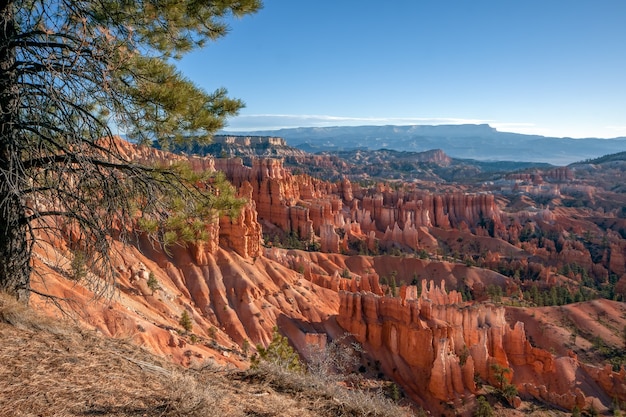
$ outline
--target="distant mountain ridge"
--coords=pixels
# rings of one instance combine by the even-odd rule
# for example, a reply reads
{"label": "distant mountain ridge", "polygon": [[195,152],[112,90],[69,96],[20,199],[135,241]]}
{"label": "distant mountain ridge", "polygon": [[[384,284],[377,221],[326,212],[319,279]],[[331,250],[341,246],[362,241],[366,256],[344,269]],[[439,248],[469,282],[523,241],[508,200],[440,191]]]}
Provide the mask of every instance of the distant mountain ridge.
{"label": "distant mountain ridge", "polygon": [[325,127],[306,127],[248,132],[223,132],[227,134],[282,137],[290,145],[309,152],[338,151],[356,149],[388,149],[400,151],[421,152],[440,148],[451,157],[484,161],[516,161],[543,162],[555,165],[564,165],[626,150],[626,137],[608,139],[588,138],[580,139],[549,137],[506,132],[501,132],[486,124],[465,124],[459,125],[355,126]]}
{"label": "distant mountain ridge", "polygon": [[177,153],[200,155],[211,155],[217,158],[240,157],[245,165],[254,166],[253,158],[281,158],[286,167],[292,168],[296,173],[305,173],[320,179],[332,181],[347,178],[352,181],[393,180],[401,180],[408,181],[421,180],[439,183],[450,181],[468,183],[490,179],[492,174],[523,169],[553,167],[549,164],[536,162],[496,161],[483,161],[468,159],[450,158],[442,149],[435,149],[419,152],[384,149],[373,150],[360,148],[345,150],[323,151],[314,154],[288,145],[283,138],[270,136],[216,135],[210,144],[181,147],[174,146],[171,150]]}

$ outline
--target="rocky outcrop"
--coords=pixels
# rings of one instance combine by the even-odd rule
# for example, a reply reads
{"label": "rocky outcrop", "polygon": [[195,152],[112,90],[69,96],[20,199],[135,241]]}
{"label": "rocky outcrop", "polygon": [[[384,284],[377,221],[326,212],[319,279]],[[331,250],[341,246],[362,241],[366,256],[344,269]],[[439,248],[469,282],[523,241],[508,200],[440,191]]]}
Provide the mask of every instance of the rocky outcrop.
{"label": "rocky outcrop", "polygon": [[[594,279],[605,281],[613,274],[626,283],[623,240],[617,233],[609,237],[609,248],[604,255],[591,252],[580,240],[572,239],[561,233],[560,239],[546,239],[545,234],[557,235],[561,229],[582,235],[589,227],[587,223],[568,220],[574,215],[571,209],[546,205],[533,207],[534,202],[528,198],[520,200],[520,207],[506,213],[499,207],[504,205],[494,194],[461,192],[451,186],[448,191],[429,191],[408,184],[398,188],[382,184],[371,187],[363,187],[344,178],[334,183],[317,180],[307,175],[293,175],[284,165],[282,159],[253,159],[247,167],[241,159],[192,158],[190,162],[199,169],[218,170],[225,172],[229,180],[238,188],[250,183],[259,221],[269,239],[297,238],[322,247],[323,252],[369,253],[393,252],[397,249],[418,252],[424,250],[431,254],[448,250],[467,255],[460,258],[470,262],[482,262],[487,253],[495,254],[502,245],[484,250],[483,241],[478,241],[477,237],[492,237],[504,240],[549,263],[556,264],[556,269],[568,264],[582,266]],[[510,178],[540,187],[544,181],[572,183],[548,185],[557,189],[594,194],[593,187],[573,182],[573,171],[568,168],[555,168],[550,170],[511,174]],[[442,248],[434,229],[453,230],[470,233],[476,242],[458,244],[448,241],[447,248]],[[145,147],[136,148],[122,143],[123,151],[134,158],[166,162],[167,154]],[[529,225],[535,225],[536,239],[528,242]],[[227,237],[228,232],[220,232],[226,244],[230,244]],[[247,256],[241,243],[235,243],[241,253]],[[504,260],[500,258],[492,263],[492,268]],[[262,139],[242,138],[252,143]],[[619,291],[623,293],[624,284],[620,282]],[[438,153],[434,152],[428,158],[437,158]],[[562,198],[560,191],[552,197]],[[225,143],[236,139],[224,138]],[[614,231],[624,230],[615,225]],[[229,228],[228,222],[222,225]]]}
{"label": "rocky outcrop", "polygon": [[305,175],[293,175],[284,167],[281,159],[254,159],[251,167],[244,166],[241,159],[215,159],[215,169],[225,172],[228,178],[237,188],[247,182],[251,184],[259,220],[267,225],[271,224],[286,233],[297,233],[300,238],[307,239],[320,238],[325,250],[334,251],[340,248],[330,230],[343,229],[345,225],[358,224],[358,233],[351,229],[352,236],[362,240],[373,231],[380,242],[394,242],[414,250],[419,248],[418,227],[436,227],[447,228],[468,227],[482,229],[493,235],[495,230],[502,229],[501,214],[493,195],[457,193],[434,194],[422,191],[405,192],[393,190],[385,186],[380,186],[373,191],[356,187],[346,179],[334,184],[315,180]]}
{"label": "rocky outcrop", "polygon": [[[113,238],[111,242],[114,248],[110,261],[116,271],[115,288],[119,290],[114,299],[91,302],[102,288],[113,289],[113,284],[105,282],[99,270],[87,271],[85,281],[77,282],[72,274],[71,266],[74,256],[66,239],[76,238],[70,230],[64,237],[45,234],[35,252],[37,276],[46,280],[33,279],[33,289],[63,300],[72,300],[65,307],[68,312],[74,312],[79,320],[108,336],[128,337],[160,354],[169,355],[174,361],[189,365],[194,358],[203,361],[210,359],[245,367],[246,359],[241,347],[271,342],[273,327],[280,324],[290,338],[304,340],[305,333],[321,333],[325,331],[324,321],[339,308],[337,292],[316,285],[295,271],[262,256],[262,232],[255,192],[270,221],[284,221],[286,230],[293,225],[312,224],[305,208],[292,204],[298,201],[300,184],[310,196],[319,194],[313,180],[297,182],[276,160],[260,160],[251,168],[244,167],[240,160],[216,160],[208,158],[176,156],[148,147],[137,147],[121,140],[102,146],[116,146],[125,159],[167,165],[176,161],[189,162],[194,169],[214,171],[217,165],[232,179],[237,180],[238,196],[248,200],[237,217],[224,216],[208,223],[208,240],[186,245],[171,245],[166,252],[158,243],[141,236],[131,245],[125,246]],[[181,331],[180,316],[186,311],[194,327],[188,332]],[[39,307],[45,310],[51,307],[39,302]],[[301,210],[306,212],[304,217],[296,216]]]}
{"label": "rocky outcrop", "polygon": [[216,169],[223,171],[235,186],[242,186],[244,182],[250,182],[260,221],[268,223],[287,233],[293,232],[303,239],[319,237],[324,251],[338,251],[347,244],[339,244],[334,234],[338,228],[360,239],[371,232],[375,232],[376,238],[382,241],[396,242],[412,249],[418,249],[418,226],[452,227],[461,222],[474,225],[489,219],[498,219],[498,212],[492,196],[465,196],[461,194],[453,196],[421,195],[406,195],[383,188],[377,194],[354,196],[352,184],[347,179],[338,184],[330,184],[314,180],[306,176],[294,176],[283,167],[282,161],[267,159],[254,161],[252,168],[244,166],[240,159],[215,160]]}
{"label": "rocky outcrop", "polygon": [[574,180],[575,176],[574,171],[567,167],[558,167],[545,171],[544,175],[547,180],[554,182],[568,182]]}
{"label": "rocky outcrop", "polygon": [[113,154],[118,154],[124,159],[128,161],[134,161],[149,165],[165,166],[166,167],[178,162],[188,163],[194,170],[201,171],[215,172],[214,158],[210,157],[188,156],[175,154],[162,151],[151,146],[137,146],[117,136],[111,140],[104,138],[99,141],[99,145],[106,149],[112,149]]}
{"label": "rocky outcrop", "polygon": [[238,197],[246,199],[247,203],[241,210],[237,217],[221,216],[219,224],[219,241],[222,246],[231,248],[244,258],[255,258],[261,255],[263,238],[262,233],[262,228],[257,219],[257,213],[254,200],[252,198],[252,186],[246,181],[238,191]]}
{"label": "rocky outcrop", "polygon": [[248,182],[252,188],[252,198],[255,202],[259,220],[263,223],[274,226],[283,232],[290,233],[297,233],[300,238],[307,239],[313,235],[314,228],[319,232],[319,228],[322,223],[333,220],[333,207],[339,206],[325,200],[309,201],[322,194],[324,184],[309,177],[296,177],[284,168],[282,161],[278,159],[254,159],[252,167],[244,166],[241,159],[219,159],[215,161],[217,170],[223,171],[235,187],[241,187]]}
{"label": "rocky outcrop", "polygon": [[622,366],[619,371],[614,371],[611,365],[608,364],[603,367],[599,367],[587,365],[582,365],[582,368],[590,375],[606,393],[610,394],[613,401],[617,400],[621,403],[626,402],[626,367]]}
{"label": "rocky outcrop", "polygon": [[288,146],[285,139],[279,137],[265,136],[214,135],[211,139],[211,143],[205,144],[195,144],[191,146],[173,146],[173,152],[184,152],[189,154],[207,156],[212,156],[216,158],[242,158],[248,165],[254,158],[301,158],[307,155],[304,151]]}
{"label": "rocky outcrop", "polygon": [[621,241],[610,244],[610,255],[609,268],[612,273],[616,274],[620,277],[626,277],[626,241],[622,240]]}
{"label": "rocky outcrop", "polygon": [[[119,291],[113,299],[93,301],[98,281],[77,283],[71,279],[70,262],[72,254],[58,245],[41,244],[37,250],[35,267],[41,274],[32,283],[36,290],[64,300],[72,300],[64,308],[68,314],[75,314],[80,321],[108,336],[129,338],[157,353],[167,355],[176,362],[189,365],[191,360],[203,362],[210,359],[245,367],[246,361],[242,348],[247,342],[251,349],[257,344],[267,345],[271,340],[274,326],[280,325],[286,335],[296,339],[307,333],[321,333],[325,331],[324,322],[339,309],[337,292],[317,285],[296,272],[262,256],[255,259],[242,257],[234,250],[219,248],[214,252],[203,251],[199,256],[199,248],[173,247],[168,255],[145,240],[137,247],[123,247],[116,242],[116,255],[113,261],[118,273],[116,285]],[[192,337],[182,332],[179,319],[185,310],[193,322]],[[51,305],[34,300],[35,304],[43,310],[49,310]],[[89,271],[89,276],[93,278],[97,271]]]}
{"label": "rocky outcrop", "polygon": [[248,136],[226,135],[214,135],[212,138],[212,143],[219,144],[238,145],[244,147],[248,147],[262,145],[280,147],[288,146],[284,138],[268,136]]}
{"label": "rocky outcrop", "polygon": [[[476,394],[475,375],[496,387],[500,386],[497,369],[511,369],[506,375],[508,381],[517,387],[521,395],[528,396],[568,409],[585,407],[588,401],[580,380],[586,380],[585,384],[596,385],[596,380],[587,374],[575,358],[556,358],[547,351],[533,347],[527,339],[523,323],[519,322],[512,327],[506,322],[504,309],[500,307],[462,303],[460,295],[456,291],[446,292],[445,288],[423,281],[423,291],[419,298],[415,298],[416,290],[401,289],[402,298],[381,297],[370,293],[340,292],[340,308],[337,321],[347,331],[355,335],[375,359],[380,361],[386,371],[415,398],[425,401],[436,400],[450,402]],[[617,379],[617,375],[604,385]]]}
{"label": "rocky outcrop", "polygon": [[575,179],[574,171],[567,167],[557,167],[547,170],[540,170],[530,173],[518,173],[508,174],[506,178],[517,182],[518,184],[522,184],[538,186],[544,184],[544,180],[558,183],[569,182]]}

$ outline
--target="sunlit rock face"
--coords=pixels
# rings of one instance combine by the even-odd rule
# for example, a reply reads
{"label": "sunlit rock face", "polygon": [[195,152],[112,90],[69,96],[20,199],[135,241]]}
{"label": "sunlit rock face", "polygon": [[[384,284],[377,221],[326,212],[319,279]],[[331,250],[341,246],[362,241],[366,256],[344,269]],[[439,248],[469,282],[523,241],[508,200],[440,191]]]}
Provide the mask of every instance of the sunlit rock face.
{"label": "sunlit rock face", "polygon": [[402,192],[382,185],[370,190],[355,186],[347,179],[334,183],[321,181],[305,175],[294,175],[284,167],[282,159],[253,159],[250,166],[245,166],[240,158],[212,160],[213,168],[224,172],[229,180],[238,188],[250,183],[259,221],[263,226],[266,235],[291,234],[301,239],[318,242],[323,252],[332,253],[349,251],[351,243],[373,252],[379,247],[388,248],[398,246],[417,251],[424,248],[435,250],[437,240],[429,233],[429,228],[435,227],[447,229],[474,230],[479,234],[487,235],[506,230],[501,221],[502,214],[492,194],[443,193],[435,194],[425,191]]}
{"label": "sunlit rock face", "polygon": [[257,219],[258,215],[256,209],[254,200],[252,198],[252,188],[249,182],[244,182],[238,191],[238,197],[247,199],[247,203],[242,209],[237,217],[221,216],[219,224],[219,241],[222,246],[231,248],[244,258],[255,258],[261,255],[263,239],[262,232],[262,228]]}
{"label": "sunlit rock face", "polygon": [[[39,292],[70,301],[63,307],[82,323],[107,336],[129,338],[157,353],[170,357],[173,361],[188,365],[209,360],[245,367],[256,344],[266,345],[271,341],[273,328],[278,325],[294,344],[304,350],[308,334],[324,333],[326,320],[338,310],[338,296],[336,292],[305,280],[301,274],[263,256],[262,229],[253,195],[260,187],[274,190],[275,194],[287,202],[293,201],[298,186],[286,190],[278,179],[292,178],[280,165],[271,161],[261,161],[252,169],[243,167],[240,160],[219,160],[218,166],[234,178],[242,178],[237,187],[238,195],[248,200],[237,217],[224,216],[206,224],[209,240],[185,245],[173,245],[166,250],[146,236],[138,236],[138,240],[127,247],[114,240],[111,261],[116,270],[115,283],[110,288],[113,297],[97,299],[96,294],[104,287],[99,270],[88,271],[85,281],[73,280],[71,268],[73,256],[70,242],[77,237],[70,229],[56,235],[46,234],[35,249],[33,288]],[[168,165],[176,161],[189,162],[194,169],[212,172],[216,170],[215,159],[173,155],[148,147],[137,147],[117,138],[110,146],[116,146],[126,158],[144,163]],[[56,312],[54,305],[33,296],[33,304],[52,315]],[[194,326],[190,333],[183,332],[179,319],[186,310]],[[308,221],[294,217],[294,223],[301,221],[306,227]]]}
{"label": "sunlit rock face", "polygon": [[523,323],[519,322],[511,327],[506,321],[504,308],[487,305],[473,305],[461,302],[461,296],[455,291],[446,292],[445,288],[423,281],[421,295],[416,298],[416,289],[402,289],[399,297],[383,297],[370,293],[339,292],[340,306],[337,322],[357,338],[371,355],[382,364],[383,368],[417,400],[453,402],[461,398],[468,398],[477,392],[476,377],[494,386],[499,387],[497,367],[511,369],[506,375],[507,381],[515,385],[522,396],[530,396],[557,406],[571,409],[575,406],[582,408],[588,405],[598,393],[591,390],[584,390],[581,380],[593,385],[601,384],[606,392],[619,393],[624,390],[624,382],[614,386],[620,374],[607,369],[589,369],[572,356],[556,357],[547,351],[533,347],[527,339]]}
{"label": "sunlit rock face", "polygon": [[[338,296],[336,291],[324,288],[304,279],[302,275],[262,256],[255,257],[243,257],[233,248],[218,248],[214,251],[206,244],[187,247],[175,247],[165,253],[146,240],[137,247],[123,247],[115,243],[118,252],[113,260],[117,270],[116,286],[118,290],[112,299],[94,299],[94,286],[69,279],[71,273],[54,265],[59,261],[69,269],[71,254],[63,245],[52,242],[38,247],[35,258],[35,267],[39,274],[33,280],[33,286],[37,291],[72,301],[63,308],[84,324],[108,336],[128,338],[185,366],[210,360],[245,367],[248,361],[242,349],[247,344],[250,354],[256,344],[267,345],[271,340],[275,325],[304,351],[306,334],[325,332],[325,323],[338,309]],[[184,310],[192,319],[193,328],[190,334],[184,334],[179,320]],[[54,315],[57,310],[53,305],[33,297],[33,305]],[[152,278],[158,283],[156,289],[148,284]]]}

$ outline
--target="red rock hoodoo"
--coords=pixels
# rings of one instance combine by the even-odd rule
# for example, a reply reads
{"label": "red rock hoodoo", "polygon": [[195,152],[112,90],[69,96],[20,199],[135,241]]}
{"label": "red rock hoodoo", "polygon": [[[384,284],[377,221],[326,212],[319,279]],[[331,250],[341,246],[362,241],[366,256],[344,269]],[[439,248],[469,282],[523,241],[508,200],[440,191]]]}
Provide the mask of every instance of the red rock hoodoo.
{"label": "red rock hoodoo", "polygon": [[603,370],[596,369],[592,372],[572,357],[555,357],[547,351],[533,347],[526,337],[523,322],[510,327],[505,318],[505,310],[501,307],[463,303],[457,291],[446,292],[445,288],[423,281],[423,291],[419,298],[415,297],[416,289],[403,289],[400,297],[383,297],[370,293],[358,293],[340,292],[340,308],[337,321],[347,331],[353,334],[371,355],[382,364],[384,370],[406,389],[415,400],[431,403],[435,400],[453,402],[469,397],[477,392],[475,375],[497,388],[496,365],[512,370],[506,377],[524,395],[567,409],[577,406],[582,410],[591,400],[586,397],[595,393],[582,391],[581,386],[596,386],[606,379],[607,391],[614,393],[624,389],[623,382],[618,390],[613,386],[620,376],[607,370],[609,376],[599,377]]}

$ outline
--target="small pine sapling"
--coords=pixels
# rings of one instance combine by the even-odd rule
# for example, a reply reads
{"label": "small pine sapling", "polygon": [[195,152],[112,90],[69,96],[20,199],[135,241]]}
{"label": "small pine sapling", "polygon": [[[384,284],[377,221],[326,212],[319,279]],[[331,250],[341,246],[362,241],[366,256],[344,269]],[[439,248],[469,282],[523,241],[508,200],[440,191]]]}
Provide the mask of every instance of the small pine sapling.
{"label": "small pine sapling", "polygon": [[182,326],[186,333],[191,331],[193,327],[193,323],[187,311],[188,310],[183,310],[183,312],[179,320],[179,324]]}

